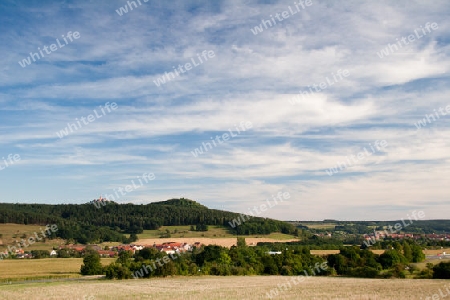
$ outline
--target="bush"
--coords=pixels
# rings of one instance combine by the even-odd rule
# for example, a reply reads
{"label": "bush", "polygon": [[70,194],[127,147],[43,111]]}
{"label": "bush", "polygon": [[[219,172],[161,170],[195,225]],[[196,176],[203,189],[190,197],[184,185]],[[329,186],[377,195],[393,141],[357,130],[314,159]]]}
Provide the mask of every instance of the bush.
{"label": "bush", "polygon": [[348,275],[353,277],[366,278],[377,278],[379,274],[378,270],[374,268],[370,267],[358,267],[351,270]]}
{"label": "bush", "polygon": [[32,250],[31,253],[33,257],[33,258],[37,259],[44,258],[49,258],[50,256],[50,252],[47,250]]}
{"label": "bush", "polygon": [[83,261],[84,264],[81,267],[80,271],[82,275],[99,275],[103,274],[103,268],[100,261],[100,257],[98,253],[96,252],[88,252],[84,258]]}
{"label": "bush", "polygon": [[433,278],[436,279],[450,279],[450,262],[442,262],[437,265],[433,267]]}
{"label": "bush", "polygon": [[123,279],[128,279],[132,278],[132,276],[131,272],[127,267],[122,265],[118,263],[114,263],[105,268],[106,279],[112,279],[116,278],[120,280]]}

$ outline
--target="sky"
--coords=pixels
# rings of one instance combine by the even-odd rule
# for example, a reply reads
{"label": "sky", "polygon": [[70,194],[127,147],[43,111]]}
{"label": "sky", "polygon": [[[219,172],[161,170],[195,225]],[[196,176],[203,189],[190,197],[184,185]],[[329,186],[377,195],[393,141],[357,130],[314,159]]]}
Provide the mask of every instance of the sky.
{"label": "sky", "polygon": [[[182,197],[192,199],[211,208],[246,213],[268,202],[272,207],[256,215],[284,220],[400,220],[415,211],[423,211],[426,219],[447,219],[450,200],[450,18],[450,1],[301,1],[197,1],[187,0],[23,1],[1,0],[0,8],[0,202],[19,203],[84,203],[103,196],[120,203],[142,204]],[[276,202],[272,199],[281,192],[290,195]]]}

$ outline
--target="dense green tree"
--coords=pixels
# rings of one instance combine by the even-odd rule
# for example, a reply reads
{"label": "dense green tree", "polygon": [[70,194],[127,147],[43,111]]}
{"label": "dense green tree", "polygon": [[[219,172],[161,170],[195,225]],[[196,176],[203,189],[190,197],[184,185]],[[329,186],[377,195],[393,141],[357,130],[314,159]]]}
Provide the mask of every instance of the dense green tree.
{"label": "dense green tree", "polygon": [[416,263],[421,262],[425,260],[425,255],[423,252],[423,248],[416,244],[412,244],[414,245],[411,245],[412,255],[412,262]]}
{"label": "dense green tree", "polygon": [[121,251],[118,256],[116,263],[118,263],[126,266],[130,264],[130,260],[132,257],[133,256],[131,251]]}
{"label": "dense green tree", "polygon": [[107,279],[128,279],[132,278],[131,272],[129,268],[119,263],[113,263],[111,264],[105,268],[105,275]]}
{"label": "dense green tree", "polygon": [[48,258],[50,257],[50,252],[47,250],[33,250],[32,249],[31,254],[35,259]]}
{"label": "dense green tree", "polygon": [[380,255],[379,259],[382,266],[386,269],[390,268],[397,264],[399,264],[405,262],[405,260],[402,254],[400,254],[397,250],[393,249],[391,250],[387,250],[382,254]]}
{"label": "dense green tree", "polygon": [[411,247],[407,241],[404,241],[403,244],[403,254],[406,259],[408,262],[412,262],[413,260],[413,255]]}
{"label": "dense green tree", "polygon": [[450,279],[450,262],[442,262],[437,265],[433,267],[433,278],[438,279]]}
{"label": "dense green tree", "polygon": [[80,271],[82,275],[99,275],[103,274],[103,268],[101,263],[99,254],[97,252],[93,251],[91,252],[87,252],[84,258],[83,259],[83,264]]}

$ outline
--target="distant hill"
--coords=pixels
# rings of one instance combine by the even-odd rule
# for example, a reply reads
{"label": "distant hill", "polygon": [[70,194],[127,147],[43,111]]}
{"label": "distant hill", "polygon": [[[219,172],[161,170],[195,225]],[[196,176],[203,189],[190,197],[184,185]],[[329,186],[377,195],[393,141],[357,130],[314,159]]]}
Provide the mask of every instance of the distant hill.
{"label": "distant hill", "polygon": [[[59,229],[55,235],[64,239],[70,239],[81,243],[111,241],[128,241],[123,234],[138,234],[145,230],[153,230],[165,226],[190,225],[217,225],[226,227],[232,232],[239,235],[266,234],[277,232],[292,234],[296,233],[296,228],[292,225],[285,222],[266,218],[254,217],[247,217],[243,220],[241,214],[208,208],[193,200],[182,198],[150,203],[146,205],[120,204],[110,201],[93,201],[83,204],[22,204],[0,203],[0,223],[35,224],[40,225],[57,224]],[[233,229],[230,224],[236,225]]]}
{"label": "distant hill", "polygon": [[168,205],[184,207],[194,207],[199,208],[208,209],[207,207],[193,200],[182,198],[178,199],[170,199],[165,201],[155,202],[154,202],[150,204],[157,205]]}

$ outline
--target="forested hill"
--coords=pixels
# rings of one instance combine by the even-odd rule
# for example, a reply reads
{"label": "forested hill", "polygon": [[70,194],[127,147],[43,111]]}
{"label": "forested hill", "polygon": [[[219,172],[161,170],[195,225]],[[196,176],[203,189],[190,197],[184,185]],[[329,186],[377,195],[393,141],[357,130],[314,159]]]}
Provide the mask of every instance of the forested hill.
{"label": "forested hill", "polygon": [[192,200],[181,198],[183,199],[172,199],[160,202],[154,202],[146,205],[120,204],[113,202],[92,202],[84,204],[18,204],[0,203],[0,223],[35,224],[43,225],[48,224],[57,224],[60,229],[56,235],[65,238],[79,239],[80,234],[86,237],[81,240],[91,241],[96,239],[90,236],[114,235],[98,239],[103,240],[118,239],[113,232],[121,235],[125,233],[139,233],[146,229],[157,229],[161,226],[180,225],[222,225],[239,234],[266,234],[274,232],[292,233],[296,230],[293,225],[277,220],[256,217],[252,218],[245,218],[245,222],[235,228],[231,228],[229,222],[238,219],[242,220],[240,214],[208,208]]}

